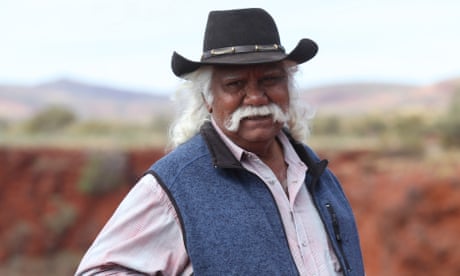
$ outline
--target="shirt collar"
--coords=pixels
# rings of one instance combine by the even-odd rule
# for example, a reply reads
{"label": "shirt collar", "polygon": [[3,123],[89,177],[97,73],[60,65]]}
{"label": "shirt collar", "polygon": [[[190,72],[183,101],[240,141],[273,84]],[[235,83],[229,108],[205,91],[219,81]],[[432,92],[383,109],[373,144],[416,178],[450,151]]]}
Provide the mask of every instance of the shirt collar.
{"label": "shirt collar", "polygon": [[[242,168],[241,162],[236,158],[223,141],[223,137],[219,136],[216,129],[209,120],[200,127],[200,132],[210,152],[213,164],[217,168]],[[287,137],[289,142],[298,156],[308,168],[309,173],[312,177],[310,182],[311,186],[315,186],[317,181],[323,172],[327,169],[328,160],[320,160],[318,156],[307,146],[293,139],[288,132],[282,131]],[[241,160],[241,153],[239,157]]]}

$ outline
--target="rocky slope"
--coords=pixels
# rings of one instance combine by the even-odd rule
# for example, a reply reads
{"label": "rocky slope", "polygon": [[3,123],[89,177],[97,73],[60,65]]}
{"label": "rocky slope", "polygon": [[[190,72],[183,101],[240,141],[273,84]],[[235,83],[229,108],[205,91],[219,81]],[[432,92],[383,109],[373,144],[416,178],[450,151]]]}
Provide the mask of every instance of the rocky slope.
{"label": "rocky slope", "polygon": [[[81,150],[45,149],[22,149],[0,148],[0,275],[71,275],[81,256],[120,201],[147,167],[164,153],[162,149],[149,149],[124,152],[92,152]],[[420,158],[389,156],[367,151],[352,151],[348,152],[322,152],[322,156],[330,160],[331,167],[341,181],[354,209],[361,237],[367,275],[460,275],[460,242],[457,236],[460,231],[460,180],[458,176],[460,162],[458,158],[435,158],[422,162]],[[54,262],[46,261],[53,258],[58,260]],[[96,187],[89,185],[97,183]]]}

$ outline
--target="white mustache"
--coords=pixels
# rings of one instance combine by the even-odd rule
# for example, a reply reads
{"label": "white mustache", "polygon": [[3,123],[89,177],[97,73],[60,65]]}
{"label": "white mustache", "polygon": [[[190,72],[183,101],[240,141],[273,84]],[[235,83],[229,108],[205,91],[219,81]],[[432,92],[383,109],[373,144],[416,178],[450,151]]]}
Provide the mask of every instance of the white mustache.
{"label": "white mustache", "polygon": [[234,111],[226,121],[224,126],[230,131],[235,132],[238,130],[241,120],[247,117],[256,116],[266,116],[271,115],[274,122],[283,123],[287,122],[290,116],[282,110],[279,106],[271,102],[270,104],[262,106],[243,106]]}

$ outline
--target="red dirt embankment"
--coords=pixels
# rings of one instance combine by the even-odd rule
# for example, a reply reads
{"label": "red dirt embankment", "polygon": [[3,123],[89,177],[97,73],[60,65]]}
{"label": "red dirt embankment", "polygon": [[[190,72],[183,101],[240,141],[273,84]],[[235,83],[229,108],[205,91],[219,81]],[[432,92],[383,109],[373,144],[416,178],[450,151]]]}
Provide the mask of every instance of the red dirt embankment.
{"label": "red dirt embankment", "polygon": [[[149,165],[163,155],[163,150],[150,149],[115,153],[93,152],[79,150],[45,149],[22,149],[0,148],[0,267],[9,265],[19,257],[44,258],[74,251],[79,257],[68,263],[66,271],[73,271],[79,259],[123,197]],[[355,151],[349,152],[322,154],[330,159],[330,166],[341,181],[354,209],[360,233],[367,275],[460,275],[460,241],[457,236],[460,231],[460,160],[439,160],[431,162],[404,157],[383,156],[376,153]],[[100,189],[92,189],[82,184],[83,179],[88,183],[99,176],[101,184],[109,185]],[[87,165],[98,156],[107,156],[90,164],[105,173],[95,173]],[[111,186],[109,179],[121,184]],[[117,167],[117,172],[109,170]]]}

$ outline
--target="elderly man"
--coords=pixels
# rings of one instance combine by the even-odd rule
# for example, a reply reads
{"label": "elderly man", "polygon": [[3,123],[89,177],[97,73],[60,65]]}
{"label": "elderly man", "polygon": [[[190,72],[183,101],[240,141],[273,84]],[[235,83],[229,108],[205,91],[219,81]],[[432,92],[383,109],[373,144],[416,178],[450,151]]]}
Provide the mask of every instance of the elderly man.
{"label": "elderly man", "polygon": [[171,131],[172,151],[154,164],[127,195],[88,251],[80,264],[77,275],[120,274],[208,275],[364,275],[358,235],[351,209],[337,179],[327,168],[327,160],[320,161],[310,148],[301,143],[308,133],[306,111],[294,92],[293,78],[297,65],[310,59],[317,53],[317,46],[312,40],[302,39],[288,55],[281,44],[277,28],[271,16],[261,8],[210,12],[205,32],[203,54],[200,62],[191,61],[174,52],[172,59],[172,71],[185,80],[180,99],[184,101],[180,115]]}

